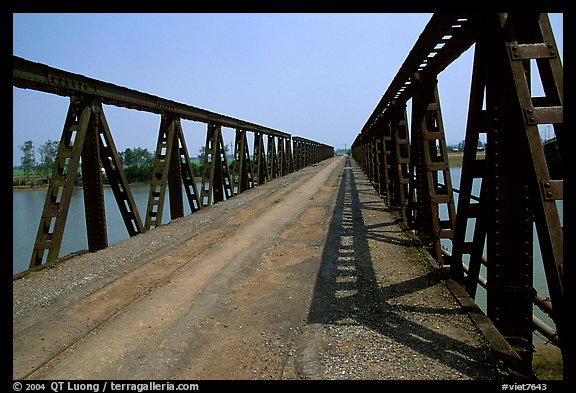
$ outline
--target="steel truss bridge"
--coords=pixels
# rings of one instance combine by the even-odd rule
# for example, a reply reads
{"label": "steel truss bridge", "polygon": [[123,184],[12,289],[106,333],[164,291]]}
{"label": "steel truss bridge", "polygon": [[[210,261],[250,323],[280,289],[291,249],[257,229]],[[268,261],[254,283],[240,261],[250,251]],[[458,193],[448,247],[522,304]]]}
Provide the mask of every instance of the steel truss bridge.
{"label": "steel truss bridge", "polygon": [[[486,289],[488,317],[505,340],[505,345],[516,355],[519,369],[531,369],[534,330],[539,331],[562,350],[565,377],[575,354],[567,339],[570,333],[565,295],[566,280],[563,265],[563,230],[556,203],[563,198],[566,155],[563,128],[563,69],[547,14],[538,13],[482,14],[438,14],[432,17],[393,80],[352,144],[352,155],[391,209],[397,212],[399,222],[415,234],[429,254],[474,300],[479,284]],[[13,56],[13,86],[71,97],[30,263],[31,270],[57,260],[76,175],[81,167],[89,252],[108,247],[101,167],[105,171],[130,237],[161,225],[166,192],[168,188],[171,219],[184,216],[182,185],[192,213],[270,180],[334,156],[333,147],[291,134],[22,59]],[[102,108],[105,104],[161,115],[145,220],[141,220]],[[459,189],[452,187],[437,76],[472,46],[474,55],[462,170]],[[202,186],[197,190],[180,121],[184,119],[207,124]],[[533,285],[534,228],[536,228],[549,296],[538,294]],[[235,129],[234,157],[229,169],[221,128]],[[555,134],[554,143],[545,147],[540,137],[539,125],[552,125]],[[550,316],[556,326],[549,327],[533,315],[534,304]],[[535,66],[545,95],[532,96],[531,85]],[[485,155],[478,154],[478,142],[482,136],[487,141]],[[473,183],[481,183],[479,195],[473,195]],[[253,132],[252,153],[246,135]],[[407,114],[408,102],[411,106],[410,127]],[[449,253],[442,241],[452,243]],[[479,274],[484,266],[486,278]]]}
{"label": "steel truss bridge", "polygon": [[[108,247],[101,167],[105,172],[129,235],[133,236],[161,225],[167,188],[169,192],[170,217],[174,219],[184,216],[183,186],[192,213],[208,206],[222,201],[274,178],[290,173],[335,155],[333,147],[273,129],[205,110],[47,66],[13,56],[13,86],[70,97],[70,103],[61,137],[29,268],[57,261],[76,176],[81,165],[89,252],[93,252]],[[154,159],[145,221],[142,222],[103,111],[103,104],[159,114],[161,119]],[[181,123],[182,119],[206,123],[207,129],[202,172],[202,188],[197,189]],[[235,145],[232,166],[228,165],[221,127],[235,128]],[[248,131],[253,133],[254,145],[251,158],[247,135]]]}

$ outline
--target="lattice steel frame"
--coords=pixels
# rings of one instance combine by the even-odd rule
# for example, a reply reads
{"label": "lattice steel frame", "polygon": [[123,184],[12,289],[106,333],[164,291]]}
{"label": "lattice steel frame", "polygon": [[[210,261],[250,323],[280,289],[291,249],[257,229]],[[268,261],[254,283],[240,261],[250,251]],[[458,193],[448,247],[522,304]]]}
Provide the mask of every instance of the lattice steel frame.
{"label": "lattice steel frame", "polygon": [[[407,199],[398,197],[401,189],[393,180],[395,163],[389,163],[400,155],[392,153],[399,145],[389,130],[394,109],[413,99],[413,116],[410,160],[410,208],[403,218],[409,226],[421,234],[425,245],[430,243],[430,237],[445,232],[445,239],[452,239],[452,255],[439,248],[436,241],[430,251],[441,264],[445,258],[452,278],[462,284],[473,298],[479,283],[487,288],[487,315],[518,356],[520,372],[530,372],[532,356],[532,332],[536,328],[562,349],[565,377],[574,371],[574,347],[568,347],[569,326],[564,288],[566,280],[563,264],[563,232],[556,204],[556,200],[562,200],[566,157],[563,130],[563,73],[554,38],[547,15],[538,13],[506,14],[434,14],[403,65],[352,145],[353,157],[382,194],[384,189],[389,206],[397,206]],[[453,200],[442,132],[427,136],[422,130],[426,117],[439,109],[439,100],[427,99],[420,105],[422,95],[435,89],[435,77],[472,45],[476,44],[457,215],[451,212]],[[561,163],[560,178],[552,178],[538,128],[542,124],[553,124]],[[533,226],[537,232],[550,298],[545,299],[533,289]],[[531,92],[532,66],[536,64],[544,91],[544,97],[533,97]],[[546,327],[533,316],[533,305],[539,306],[552,317],[556,330]],[[434,204],[448,202],[449,223],[436,222]],[[477,145],[481,134],[486,135],[487,145],[485,159],[478,154]],[[472,195],[472,183],[481,181],[480,195]],[[429,175],[442,170],[444,183]],[[480,266],[486,265],[487,279],[480,277]],[[384,145],[383,161],[377,144],[381,139]],[[467,228],[472,230],[472,240],[466,239]],[[434,124],[441,125],[441,118],[437,116]],[[436,150],[439,154],[425,155]]]}

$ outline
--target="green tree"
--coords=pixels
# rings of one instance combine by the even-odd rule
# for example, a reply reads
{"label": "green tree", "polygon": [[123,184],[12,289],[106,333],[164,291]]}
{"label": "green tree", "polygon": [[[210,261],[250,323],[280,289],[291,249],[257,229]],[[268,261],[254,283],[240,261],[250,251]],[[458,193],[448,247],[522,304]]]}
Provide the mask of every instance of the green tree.
{"label": "green tree", "polygon": [[49,140],[38,148],[40,155],[40,163],[36,166],[40,172],[45,175],[47,180],[49,181],[52,171],[58,150],[59,145],[59,141],[53,140]]}
{"label": "green tree", "polygon": [[190,158],[190,164],[192,168],[192,172],[194,177],[202,177],[201,165],[197,164],[196,162],[192,161],[192,158]]}
{"label": "green tree", "polygon": [[149,180],[151,176],[154,162],[153,154],[149,152],[146,148],[141,148],[137,147],[132,149],[129,148],[119,154],[122,162],[128,182],[139,182]]}
{"label": "green tree", "polygon": [[31,140],[26,140],[24,144],[19,147],[23,154],[21,158],[21,166],[24,172],[26,178],[28,179],[34,170],[36,166],[36,160],[33,143]]}

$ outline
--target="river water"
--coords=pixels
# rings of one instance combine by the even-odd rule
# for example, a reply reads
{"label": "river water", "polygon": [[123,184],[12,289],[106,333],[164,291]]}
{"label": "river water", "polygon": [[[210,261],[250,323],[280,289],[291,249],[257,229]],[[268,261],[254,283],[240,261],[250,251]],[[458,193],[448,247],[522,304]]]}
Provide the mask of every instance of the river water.
{"label": "river water", "polygon": [[[27,269],[31,256],[46,195],[46,190],[34,190],[13,192],[13,274],[19,273]],[[84,205],[82,189],[77,187],[73,193],[59,256],[64,256],[70,253],[88,248],[84,215]],[[112,245],[128,238],[129,236],[110,188],[105,188],[104,192],[108,240],[108,244]],[[534,238],[534,288],[545,297],[549,295],[545,277],[536,232]],[[149,185],[132,185],[131,189],[140,214],[144,223],[148,199]],[[479,286],[476,301],[482,310],[486,310],[485,290]],[[451,176],[454,188],[459,188],[461,168],[451,168]],[[167,193],[164,205],[162,224],[170,222],[169,203],[169,196]],[[549,325],[554,326],[550,318],[535,307],[535,315]],[[188,215],[191,211],[184,193],[184,214]],[[479,195],[480,184],[474,183],[473,195]],[[563,202],[558,200],[558,205],[561,221],[563,214]],[[449,251],[452,244],[448,241],[443,243]],[[487,276],[484,267],[480,275]],[[455,197],[456,205],[458,193]]]}
{"label": "river water", "polygon": [[[13,275],[28,269],[40,220],[46,196],[46,190],[13,191]],[[84,208],[83,192],[81,188],[75,188],[73,193],[66,223],[59,256],[64,256],[76,251],[88,249]],[[112,245],[128,238],[130,238],[110,187],[105,187],[104,192],[108,244]],[[149,185],[131,185],[131,190],[143,223],[144,223],[148,200]],[[170,221],[169,202],[169,196],[167,192],[165,200],[161,224],[166,224]],[[188,215],[191,211],[185,194],[183,191],[184,207],[184,214]],[[200,183],[196,184],[200,191]]]}

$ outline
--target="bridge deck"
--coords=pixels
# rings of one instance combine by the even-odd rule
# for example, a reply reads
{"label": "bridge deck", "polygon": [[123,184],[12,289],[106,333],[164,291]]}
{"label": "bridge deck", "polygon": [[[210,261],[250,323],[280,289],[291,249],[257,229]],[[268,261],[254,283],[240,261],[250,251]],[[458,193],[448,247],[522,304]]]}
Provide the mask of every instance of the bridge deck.
{"label": "bridge deck", "polygon": [[488,379],[501,378],[487,355],[488,346],[446,286],[438,271],[431,271],[417,245],[401,229],[354,161],[336,157],[267,183],[238,196],[95,253],[78,256],[13,282],[13,378],[41,379]]}

